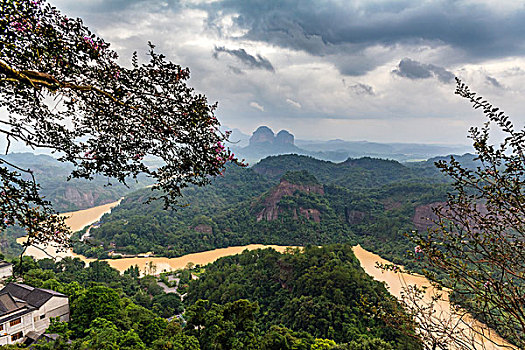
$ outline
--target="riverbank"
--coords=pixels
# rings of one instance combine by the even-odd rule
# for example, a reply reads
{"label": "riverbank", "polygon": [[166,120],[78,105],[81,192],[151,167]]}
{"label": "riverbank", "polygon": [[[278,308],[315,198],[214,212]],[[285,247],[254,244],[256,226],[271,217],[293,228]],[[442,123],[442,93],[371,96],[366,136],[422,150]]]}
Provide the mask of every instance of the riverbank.
{"label": "riverbank", "polygon": [[[110,203],[87,209],[60,214],[61,216],[65,217],[65,222],[70,228],[73,233],[80,230],[99,221],[104,214],[108,213],[121,202],[122,198],[117,201]],[[77,257],[86,262],[88,262],[93,259],[88,259],[83,256],[76,254],[70,249],[64,250],[51,245],[45,247],[39,245],[35,246],[29,246],[24,255],[31,256],[36,259],[53,258],[51,257],[61,258],[68,257]],[[16,242],[22,244],[26,242],[27,238],[25,236],[17,239]]]}
{"label": "riverbank", "polygon": [[[495,332],[484,324],[472,318],[465,310],[456,307],[451,304],[449,298],[449,291],[435,288],[425,276],[403,272],[386,271],[378,267],[377,264],[388,265],[392,263],[376,254],[368,251],[358,245],[352,248],[356,257],[357,257],[366,273],[381,282],[384,282],[392,295],[399,299],[403,298],[407,299],[406,289],[410,286],[415,286],[424,291],[420,299],[416,298],[408,298],[407,303],[415,309],[423,310],[427,307],[433,307],[432,319],[428,316],[426,320],[421,319],[419,323],[426,322],[437,329],[436,325],[440,324],[454,329],[455,337],[463,340],[468,343],[474,341],[477,345],[477,349],[489,350],[510,349],[516,349],[502,338]],[[426,310],[425,314],[430,315],[430,310]],[[442,337],[447,340],[447,335]],[[494,343],[487,340],[487,338],[492,340]],[[436,337],[440,335],[434,334]]]}
{"label": "riverbank", "polygon": [[[434,300],[433,298],[440,294],[439,300],[435,304],[435,310],[434,317],[442,323],[457,325],[456,330],[463,333],[462,338],[474,339],[480,344],[479,349],[493,350],[514,348],[483,324],[471,318],[459,309],[452,311],[447,292],[435,289],[424,276],[388,271],[384,271],[375,265],[392,263],[373,253],[369,252],[358,245],[352,248],[366,273],[375,279],[386,284],[391,294],[398,298],[402,297],[403,292],[407,286],[415,286],[426,289],[423,297],[419,302],[418,308],[423,308]],[[284,246],[252,244],[251,245],[230,247],[190,254],[175,258],[155,257],[132,257],[116,259],[106,259],[108,264],[122,273],[130,267],[137,265],[141,273],[157,275],[161,273],[184,268],[190,263],[204,265],[213,262],[221,257],[238,254],[245,250],[272,248],[283,253],[288,247]],[[62,214],[67,217],[66,222],[73,231],[77,231],[98,221],[106,213],[119,204],[121,200],[89,209]],[[51,256],[59,258],[68,257],[77,257],[87,263],[95,260],[73,253],[71,249],[64,251],[59,251],[53,247],[48,246],[43,250],[33,247],[29,247],[24,254],[32,256],[36,259],[46,258]],[[502,346],[496,345],[482,338],[478,333],[483,334]],[[25,237],[17,239],[17,243],[23,243]],[[455,315],[456,311],[462,315],[461,319]]]}

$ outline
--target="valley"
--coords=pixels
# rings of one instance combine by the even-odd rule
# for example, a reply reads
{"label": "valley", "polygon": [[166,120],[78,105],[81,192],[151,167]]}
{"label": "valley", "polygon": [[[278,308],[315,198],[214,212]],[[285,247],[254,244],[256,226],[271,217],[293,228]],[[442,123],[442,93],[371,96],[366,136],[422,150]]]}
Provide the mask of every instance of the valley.
{"label": "valley", "polygon": [[[289,249],[299,248],[293,247],[271,245],[249,244],[251,245],[222,248],[196,253],[188,254],[177,258],[151,257],[144,256],[102,260],[121,273],[135,267],[144,275],[158,275],[162,273],[184,269],[192,265],[205,266],[221,258],[242,253],[246,251],[270,248],[281,253]],[[432,303],[432,299],[444,292],[436,290],[424,276],[402,272],[386,271],[378,268],[377,264],[392,264],[379,256],[368,251],[357,245],[352,250],[364,271],[378,281],[384,282],[389,292],[397,298],[401,298],[404,290],[410,286],[426,289],[424,296],[419,302],[419,307],[424,307]],[[440,297],[436,306],[437,318],[443,322],[455,322],[462,333],[458,337],[468,339],[474,337],[483,348],[489,350],[505,349],[513,347],[485,325],[469,317],[459,320],[455,313],[451,313],[452,306],[445,291],[444,296]],[[114,208],[119,205],[120,201],[109,204],[75,212],[62,214],[68,217],[66,221],[74,232],[98,222],[103,215],[110,212]],[[77,258],[86,263],[97,261],[74,253],[70,249],[66,252],[58,251],[52,247],[48,247],[43,250],[35,247],[30,247],[25,251],[25,256],[31,256],[36,259],[55,258],[61,259],[65,257]],[[492,339],[493,343],[478,335],[477,332],[484,334],[486,338]],[[24,238],[16,240],[20,243],[24,243]]]}
{"label": "valley", "polygon": [[[432,226],[432,208],[444,203],[449,184],[433,167],[433,161],[405,164],[394,161],[370,158],[349,159],[340,163],[319,160],[308,156],[292,155],[281,155],[266,158],[249,169],[229,166],[223,176],[215,178],[210,185],[203,188],[193,186],[184,190],[179,206],[166,212],[159,201],[145,203],[149,197],[156,194],[148,187],[123,196],[120,200],[90,208],[62,214],[73,231],[73,248],[64,251],[53,247],[27,247],[25,255],[38,259],[57,258],[78,259],[84,263],[102,262],[122,273],[135,269],[140,276],[155,275],[184,270],[189,266],[206,266],[226,257],[249,251],[269,248],[282,253],[289,247],[303,247],[328,246],[342,242],[350,246],[364,271],[375,279],[385,283],[390,293],[399,298],[409,285],[427,290],[422,299],[411,306],[419,308],[426,307],[438,293],[426,278],[411,274],[379,270],[376,262],[387,264],[395,263],[413,271],[421,271],[425,267],[408,253],[413,247],[403,233],[414,229],[423,231]],[[509,345],[486,326],[470,317],[459,318],[451,313],[451,304],[446,291],[436,304],[439,323],[457,323],[458,337],[477,339],[480,344],[485,343],[479,336],[470,332],[470,326],[479,331],[489,331],[488,337],[499,344]],[[474,166],[469,155],[457,158],[468,166]],[[501,347],[485,342],[486,349],[500,349]],[[25,237],[19,237],[16,242],[23,243]]]}

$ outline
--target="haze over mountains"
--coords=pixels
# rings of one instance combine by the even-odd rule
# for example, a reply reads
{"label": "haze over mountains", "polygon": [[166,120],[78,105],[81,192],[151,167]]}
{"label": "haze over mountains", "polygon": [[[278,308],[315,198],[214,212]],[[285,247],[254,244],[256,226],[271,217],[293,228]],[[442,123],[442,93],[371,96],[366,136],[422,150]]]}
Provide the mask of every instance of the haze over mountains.
{"label": "haze over mountains", "polygon": [[7,155],[1,155],[0,158],[18,166],[23,169],[30,169],[33,173],[37,182],[40,186],[42,195],[51,202],[55,210],[61,212],[65,212],[84,209],[113,202],[117,200],[126,194],[138,189],[142,188],[152,183],[150,180],[142,176],[136,180],[130,179],[126,186],[113,179],[109,179],[102,176],[95,176],[92,181],[81,179],[72,179],[67,181],[68,177],[73,169],[72,164],[60,162],[51,156],[42,154],[38,155],[26,152],[27,153],[11,153]]}
{"label": "haze over mountains", "polygon": [[251,165],[268,156],[284,154],[291,154],[308,155],[323,160],[338,162],[344,161],[349,158],[370,157],[393,159],[401,162],[426,160],[433,157],[451,154],[462,154],[472,151],[471,146],[460,145],[413,144],[409,143],[383,143],[363,141],[347,141],[339,139],[326,141],[312,140],[296,140],[293,134],[286,130],[281,130],[276,133],[267,126],[260,126],[250,136],[243,133],[238,129],[234,129],[230,138],[232,142],[230,146],[241,158],[245,158]]}

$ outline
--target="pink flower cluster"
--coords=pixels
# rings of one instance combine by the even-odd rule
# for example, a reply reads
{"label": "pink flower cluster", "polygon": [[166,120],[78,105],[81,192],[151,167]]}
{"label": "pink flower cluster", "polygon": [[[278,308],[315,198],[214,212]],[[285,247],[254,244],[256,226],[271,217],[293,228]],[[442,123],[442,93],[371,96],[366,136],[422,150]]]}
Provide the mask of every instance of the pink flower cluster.
{"label": "pink flower cluster", "polygon": [[217,141],[217,144],[216,153],[220,153],[224,151],[225,149],[224,145],[219,141],[218,143]]}
{"label": "pink flower cluster", "polygon": [[84,36],[84,41],[91,46],[94,50],[98,51],[102,49],[102,45],[94,41],[91,37],[87,36]]}
{"label": "pink flower cluster", "polygon": [[23,23],[16,21],[12,22],[9,24],[17,31],[22,32],[30,28],[30,25],[27,25]]}
{"label": "pink flower cluster", "polygon": [[423,252],[422,248],[418,245],[414,247],[415,258],[416,260],[420,260],[421,259],[424,252]]}

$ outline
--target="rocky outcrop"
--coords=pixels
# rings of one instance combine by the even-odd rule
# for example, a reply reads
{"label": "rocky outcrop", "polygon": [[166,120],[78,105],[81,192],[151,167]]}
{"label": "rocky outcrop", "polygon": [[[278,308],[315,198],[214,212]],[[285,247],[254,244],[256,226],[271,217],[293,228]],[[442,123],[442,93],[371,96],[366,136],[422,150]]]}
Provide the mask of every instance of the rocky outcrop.
{"label": "rocky outcrop", "polygon": [[[279,207],[279,203],[284,196],[293,196],[298,191],[317,194],[324,195],[324,190],[322,185],[318,184],[294,184],[282,179],[277,187],[270,191],[262,200],[263,209],[257,213],[257,221],[265,220],[269,221],[276,220],[283,209]],[[295,218],[299,214],[320,223],[321,214],[317,209],[305,208],[298,208],[299,213],[295,209],[294,214]]]}
{"label": "rocky outcrop", "polygon": [[90,207],[95,206],[95,202],[98,198],[98,194],[91,191],[87,191],[81,192],[76,188],[72,186],[66,186],[64,194],[64,198],[68,203],[72,203],[79,207]]}
{"label": "rocky outcrop", "polygon": [[[445,202],[437,202],[433,203],[416,207],[414,217],[413,215],[412,221],[413,223],[419,231],[424,231],[434,226],[434,221],[437,221],[438,217],[433,210],[435,208],[442,207],[441,212],[445,217],[451,218],[451,214],[452,215],[447,207]],[[488,214],[488,210],[485,204],[480,203],[476,206],[476,210],[483,216]],[[465,218],[456,218],[462,220],[457,221],[458,225],[462,225],[460,221],[465,220]],[[476,223],[470,220],[472,225]]]}
{"label": "rocky outcrop", "polygon": [[383,205],[385,210],[392,210],[401,208],[403,204],[399,201],[389,200],[386,200],[382,201],[382,203]]}
{"label": "rocky outcrop", "polygon": [[254,146],[264,144],[276,146],[294,145],[294,135],[285,130],[281,130],[276,136],[274,133],[269,127],[265,126],[261,126],[251,135],[249,142],[250,146]]}
{"label": "rocky outcrop", "polygon": [[211,226],[204,224],[200,224],[196,226],[192,229],[194,230],[201,233],[212,234],[213,232],[213,230]]}
{"label": "rocky outcrop", "polygon": [[361,211],[353,210],[348,209],[350,208],[346,208],[345,211],[346,221],[350,224],[352,225],[361,223],[365,218],[367,214]]}
{"label": "rocky outcrop", "polygon": [[432,204],[421,205],[415,208],[415,213],[412,219],[412,221],[416,228],[420,231],[425,231],[429,228],[433,226],[433,221],[437,219],[437,217],[433,211],[433,208],[436,208],[445,204],[446,203],[440,202],[430,203]]}
{"label": "rocky outcrop", "polygon": [[254,145],[258,144],[267,143],[273,144],[275,138],[274,133],[269,127],[265,126],[260,126],[252,135],[250,138],[249,143],[250,145]]}
{"label": "rocky outcrop", "polygon": [[318,223],[320,222],[321,217],[321,213],[316,209],[305,209],[300,207],[299,209],[299,213],[304,216],[308,219],[310,220],[310,219]]}
{"label": "rocky outcrop", "polygon": [[282,130],[276,135],[274,143],[278,145],[294,145],[294,135],[285,130]]}

